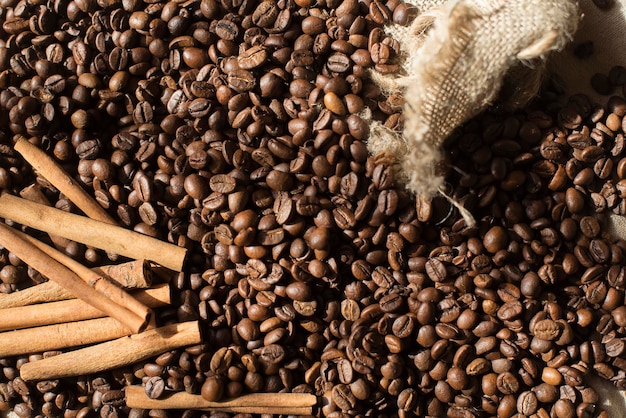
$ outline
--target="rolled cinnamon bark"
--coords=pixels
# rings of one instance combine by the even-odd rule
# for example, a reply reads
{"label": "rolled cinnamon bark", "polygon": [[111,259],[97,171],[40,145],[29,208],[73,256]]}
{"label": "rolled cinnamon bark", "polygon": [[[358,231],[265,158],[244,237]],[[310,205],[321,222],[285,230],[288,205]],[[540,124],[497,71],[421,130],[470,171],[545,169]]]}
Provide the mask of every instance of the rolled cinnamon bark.
{"label": "rolled cinnamon bark", "polygon": [[61,167],[50,157],[47,154],[24,138],[19,138],[13,148],[21,154],[24,159],[43,177],[47,180],[61,192],[90,218],[114,225],[118,224],[79,184]]}
{"label": "rolled cinnamon bark", "polygon": [[108,341],[132,334],[131,330],[113,318],[106,317],[82,321],[70,322],[17,330],[0,333],[0,358],[14,356],[80,346]]}
{"label": "rolled cinnamon bark", "polygon": [[20,369],[20,376],[26,381],[51,379],[91,374],[126,366],[142,361],[170,350],[201,343],[199,323],[195,321],[170,325],[69,352],[23,364]]}
{"label": "rolled cinnamon bark", "polygon": [[136,232],[50,207],[32,202],[9,194],[0,195],[0,216],[30,227],[67,238],[94,247],[134,259],[146,259],[157,263],[172,270],[181,271],[186,255],[186,249]]}
{"label": "rolled cinnamon bark", "polygon": [[145,325],[141,327],[142,331],[152,320],[153,312],[144,304],[138,301],[118,285],[113,283],[104,275],[98,274],[70,257],[38,240],[28,235],[14,229],[14,233],[22,239],[27,241],[49,256],[56,260],[72,271],[84,281],[107,297],[114,303],[127,309],[135,314],[144,320]]}
{"label": "rolled cinnamon bark", "polygon": [[6,248],[27,264],[49,279],[55,281],[73,293],[73,295],[121,322],[133,332],[138,332],[147,326],[145,318],[141,318],[126,308],[113,302],[107,297],[90,286],[71,270],[48,255],[31,243],[17,235],[14,230],[4,224],[0,224],[0,244]]}
{"label": "rolled cinnamon bark", "polygon": [[139,288],[147,288],[151,286],[153,282],[153,276],[150,267],[150,263],[146,260],[135,260],[128,262],[119,264],[96,267],[91,269],[98,274],[102,274],[107,277],[118,283],[123,287],[128,289]]}
{"label": "rolled cinnamon bark", "polygon": [[131,408],[150,409],[193,409],[219,411],[233,413],[274,414],[297,415],[312,415],[314,409],[318,403],[317,397],[311,394],[297,393],[258,393],[242,395],[226,401],[214,402],[207,401],[199,395],[190,394],[186,392],[177,392],[161,399],[151,399],[146,395],[144,387],[137,385],[125,387],[126,405]]}
{"label": "rolled cinnamon bark", "polygon": [[[81,321],[103,317],[104,313],[79,299],[69,299],[60,301],[3,309],[0,316],[0,331],[5,331],[78,321]],[[171,302],[169,285],[161,284],[153,288],[138,290],[132,293],[137,300],[150,308],[165,306]],[[0,345],[2,345],[2,338],[0,333]]]}
{"label": "rolled cinnamon bark", "polygon": [[[33,286],[8,294],[0,294],[0,309],[11,308],[41,303],[51,302],[69,299],[75,297],[69,291],[53,281],[50,281]],[[136,260],[131,262],[110,266],[103,266],[91,269],[98,274],[103,274],[123,287],[129,289],[144,289],[149,287],[152,282],[152,273],[150,269],[150,263],[144,260]]]}
{"label": "rolled cinnamon bark", "polygon": [[71,299],[75,297],[71,292],[52,280],[27,288],[22,290],[7,294],[0,295],[0,309],[11,308],[41,303],[52,302],[62,300]]}
{"label": "rolled cinnamon bark", "polygon": [[[52,206],[51,205],[39,186],[35,184],[26,187],[20,191],[20,196],[25,199],[30,200],[30,201],[48,206]],[[65,249],[71,241],[65,238],[52,234],[48,234],[52,242],[58,250]]]}

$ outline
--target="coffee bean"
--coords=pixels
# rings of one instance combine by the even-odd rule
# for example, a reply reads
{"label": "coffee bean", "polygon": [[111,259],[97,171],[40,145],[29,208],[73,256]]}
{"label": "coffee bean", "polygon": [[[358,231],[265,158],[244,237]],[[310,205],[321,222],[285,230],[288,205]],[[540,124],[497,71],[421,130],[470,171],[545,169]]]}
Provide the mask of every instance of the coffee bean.
{"label": "coffee bean", "polygon": [[537,322],[534,327],[533,331],[534,335],[541,339],[550,341],[557,339],[561,332],[561,329],[558,324],[550,319],[544,319]]}
{"label": "coffee bean", "polygon": [[244,92],[252,90],[256,84],[256,80],[252,73],[244,69],[237,69],[232,71],[228,75],[228,86],[234,90],[238,92]]}
{"label": "coffee bean", "polygon": [[260,27],[265,28],[273,26],[278,16],[279,12],[278,6],[275,1],[270,0],[266,0],[258,4],[252,15],[252,22],[256,25]]}
{"label": "coffee bean", "polygon": [[[339,381],[344,384],[350,384],[353,380],[354,376],[354,372],[351,363],[348,359],[341,359],[337,364],[337,369]],[[354,389],[353,391],[351,387],[351,391],[354,395]]]}
{"label": "coffee bean", "polygon": [[469,363],[466,368],[466,374],[471,376],[485,374],[490,370],[490,362],[486,360],[481,358],[477,358]]}
{"label": "coffee bean", "polygon": [[145,386],[146,395],[152,399],[158,399],[163,395],[165,387],[165,383],[163,379],[159,376],[154,376],[146,381]]}
{"label": "coffee bean", "polygon": [[407,314],[408,315],[402,315],[395,319],[392,326],[392,331],[394,335],[400,338],[407,338],[412,335],[415,329],[417,320],[416,316]]}
{"label": "coffee bean", "polygon": [[525,391],[520,394],[517,401],[517,409],[521,414],[529,416],[533,414],[537,409],[538,405],[537,398],[533,392],[529,391]]}
{"label": "coffee bean", "polygon": [[349,387],[344,384],[338,384],[333,387],[331,394],[333,402],[341,409],[345,411],[353,409],[356,403],[356,398],[352,393]]}
{"label": "coffee bean", "polygon": [[435,282],[440,282],[444,280],[447,276],[445,265],[441,261],[437,259],[429,259],[426,263],[425,267],[428,277]]}
{"label": "coffee bean", "polygon": [[329,70],[337,73],[341,73],[345,72],[349,69],[350,65],[350,59],[344,54],[338,52],[331,54],[327,61],[327,66]]}
{"label": "coffee bean", "polygon": [[213,376],[207,378],[202,386],[201,391],[201,396],[208,401],[217,401],[221,399],[223,395],[224,391],[224,385],[222,381],[219,377]]}
{"label": "coffee bean", "polygon": [[606,354],[610,357],[618,357],[624,352],[625,348],[625,344],[623,340],[618,338],[612,338],[606,342],[605,346]]}
{"label": "coffee bean", "polygon": [[520,385],[518,380],[513,374],[509,372],[501,373],[497,378],[496,385],[499,391],[504,394],[512,394],[516,393],[519,389]]}
{"label": "coffee bean", "polygon": [[397,404],[399,409],[405,411],[411,411],[417,406],[418,400],[417,394],[415,390],[411,388],[407,388],[400,393],[398,397]]}
{"label": "coffee bean", "polygon": [[256,68],[264,64],[268,57],[266,48],[261,45],[255,45],[248,49],[238,56],[239,67],[245,70],[251,70]]}

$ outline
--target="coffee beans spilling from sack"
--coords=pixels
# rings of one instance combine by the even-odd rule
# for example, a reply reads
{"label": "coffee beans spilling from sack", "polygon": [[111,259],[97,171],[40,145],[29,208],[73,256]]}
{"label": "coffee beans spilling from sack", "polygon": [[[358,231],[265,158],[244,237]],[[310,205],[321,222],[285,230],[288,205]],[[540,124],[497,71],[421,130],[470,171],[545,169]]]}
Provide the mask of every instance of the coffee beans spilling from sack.
{"label": "coffee beans spilling from sack", "polygon": [[394,162],[399,175],[398,180],[404,181],[411,192],[428,199],[438,194],[445,194],[443,188],[444,176],[439,166],[444,158],[442,147],[444,141],[457,127],[499,100],[505,107],[514,108],[523,106],[537,93],[547,57],[552,51],[563,49],[572,38],[580,19],[577,2],[570,0],[500,0],[485,2],[469,0],[435,2],[427,0],[417,3],[421,13],[414,19],[408,29],[391,27],[401,51],[402,74],[387,75],[374,73],[375,79],[385,90],[402,92],[406,101],[402,111],[406,121],[403,132],[393,132],[375,122],[368,143],[370,151]]}
{"label": "coffee beans spilling from sack", "polygon": [[[372,119],[399,133],[403,128],[403,96],[384,93],[367,75],[370,69],[391,74],[399,69],[397,42],[381,28],[388,23],[409,24],[416,10],[398,1],[217,1],[57,0],[47,3],[5,0],[1,3],[2,41],[0,48],[0,187],[12,194],[37,183],[54,206],[77,212],[69,201],[28,167],[11,147],[23,135],[61,163],[122,226],[189,248],[187,271],[171,279],[176,291],[174,307],[157,309],[159,325],[198,319],[203,325],[205,343],[109,373],[29,383],[18,377],[22,364],[57,354],[50,352],[0,359],[0,410],[12,409],[19,417],[227,417],[223,412],[141,410],[125,407],[123,387],[142,383],[152,399],[185,390],[215,401],[253,392],[309,392],[321,397],[321,416],[555,416],[560,417],[607,416],[598,405],[599,394],[586,383],[585,375],[596,374],[626,389],[625,241],[607,233],[606,214],[626,212],[626,160],[622,122],[626,111],[626,100],[613,96],[603,108],[578,95],[564,102],[550,89],[529,109],[512,113],[487,111],[461,128],[446,149],[445,193],[471,213],[477,223],[471,228],[447,198],[415,199],[395,177],[392,164],[367,154],[368,123],[360,116],[368,108]],[[0,292],[15,292],[44,279],[9,252],[1,250]],[[116,256],[70,242],[64,252],[90,265],[110,263]]]}

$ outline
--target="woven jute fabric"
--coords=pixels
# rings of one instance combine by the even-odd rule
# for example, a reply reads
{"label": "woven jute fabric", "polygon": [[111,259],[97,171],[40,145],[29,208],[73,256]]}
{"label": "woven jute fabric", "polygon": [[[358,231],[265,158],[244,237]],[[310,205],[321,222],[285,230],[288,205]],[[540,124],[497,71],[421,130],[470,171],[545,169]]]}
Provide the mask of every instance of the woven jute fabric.
{"label": "woven jute fabric", "polygon": [[409,0],[408,3],[409,3],[416,7],[418,13],[422,13],[439,6],[444,4],[449,0],[412,0],[414,1]]}
{"label": "woven jute fabric", "polygon": [[390,28],[390,32],[399,42],[402,48],[403,74],[394,78],[372,74],[373,79],[386,91],[401,91],[406,99],[403,111],[405,121],[403,133],[392,132],[378,123],[372,123],[368,147],[373,154],[394,160],[400,181],[404,181],[410,191],[428,198],[441,191],[444,179],[437,165],[443,160],[441,145],[456,127],[482,111],[496,99],[505,79],[514,88],[508,98],[513,106],[523,105],[538,89],[545,59],[549,52],[563,48],[571,39],[577,27],[580,17],[577,3],[572,0],[474,0],[426,1],[421,3],[417,0],[416,7],[420,13],[408,28]]}

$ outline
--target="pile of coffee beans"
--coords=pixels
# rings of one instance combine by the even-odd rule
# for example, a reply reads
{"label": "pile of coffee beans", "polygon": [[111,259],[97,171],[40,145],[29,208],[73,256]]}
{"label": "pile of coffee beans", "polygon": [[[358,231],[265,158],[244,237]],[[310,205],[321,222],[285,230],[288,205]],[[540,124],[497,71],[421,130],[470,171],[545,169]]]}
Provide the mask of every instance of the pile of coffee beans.
{"label": "pile of coffee beans", "polygon": [[[530,109],[510,115],[490,110],[455,133],[447,149],[448,195],[471,212],[478,224],[469,228],[454,205],[440,196],[428,202],[410,195],[394,179],[393,163],[367,153],[368,124],[360,116],[365,108],[389,129],[403,129],[401,94],[384,95],[368,76],[370,69],[388,74],[398,71],[399,45],[381,29],[386,23],[407,24],[416,11],[398,0],[170,0],[0,0],[0,189],[13,194],[37,183],[55,208],[78,212],[71,202],[30,169],[11,148],[16,138],[25,137],[55,158],[122,226],[189,248],[186,271],[171,280],[177,296],[173,306],[158,311],[160,324],[200,319],[204,333],[204,344],[166,353],[148,361],[100,375],[27,383],[18,376],[21,365],[57,352],[0,359],[0,410],[12,409],[19,417],[229,417],[224,413],[130,409],[125,406],[123,387],[142,383],[152,399],[183,390],[214,401],[252,392],[307,392],[320,396],[320,415],[328,417],[494,416],[579,417],[608,416],[597,406],[599,394],[585,382],[591,372],[626,388],[626,242],[607,229],[608,214],[626,214],[625,99],[613,96],[603,108],[578,95],[564,101],[549,88]],[[0,251],[0,291],[9,294],[44,279],[7,250]],[[117,257],[72,241],[64,251],[89,266],[121,261]]]}

